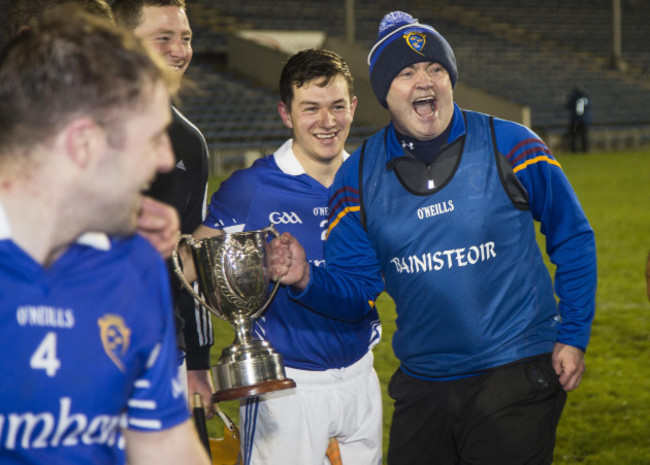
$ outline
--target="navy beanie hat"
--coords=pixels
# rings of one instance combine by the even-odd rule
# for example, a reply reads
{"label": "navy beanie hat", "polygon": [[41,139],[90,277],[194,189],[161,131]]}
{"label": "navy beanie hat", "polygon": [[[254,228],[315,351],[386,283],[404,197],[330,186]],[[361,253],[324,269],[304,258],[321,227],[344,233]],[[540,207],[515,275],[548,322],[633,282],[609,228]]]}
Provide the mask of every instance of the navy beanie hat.
{"label": "navy beanie hat", "polygon": [[368,63],[370,67],[370,81],[376,96],[383,107],[387,108],[386,98],[393,79],[406,67],[419,62],[429,61],[441,64],[449,72],[452,88],[457,84],[457,73],[456,60],[452,49],[444,37],[431,26],[425,24],[421,24],[409,14],[399,11],[386,14],[380,23],[378,37],[368,56]]}

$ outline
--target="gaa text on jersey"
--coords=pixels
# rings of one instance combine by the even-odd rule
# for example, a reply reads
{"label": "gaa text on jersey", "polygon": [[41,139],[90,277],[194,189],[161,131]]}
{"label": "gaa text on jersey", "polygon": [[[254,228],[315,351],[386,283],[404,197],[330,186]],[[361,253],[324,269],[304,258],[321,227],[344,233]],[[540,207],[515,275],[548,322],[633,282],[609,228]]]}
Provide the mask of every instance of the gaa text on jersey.
{"label": "gaa text on jersey", "polygon": [[44,327],[71,328],[75,325],[74,310],[41,305],[37,306],[27,306],[19,306],[16,312],[16,319],[20,326],[35,326]]}
{"label": "gaa text on jersey", "polygon": [[412,255],[404,257],[395,257],[390,260],[396,267],[397,273],[415,273],[435,271],[439,271],[443,269],[451,269],[455,267],[462,267],[475,264],[489,260],[497,256],[494,242],[489,241],[483,244],[460,248],[443,250],[434,252],[428,252],[421,255]]}
{"label": "gaa text on jersey", "polygon": [[269,215],[269,220],[274,224],[302,224],[300,217],[294,212],[271,212]]}
{"label": "gaa text on jersey", "polygon": [[453,200],[449,200],[422,207],[417,210],[417,215],[419,219],[430,218],[442,214],[454,211]]}

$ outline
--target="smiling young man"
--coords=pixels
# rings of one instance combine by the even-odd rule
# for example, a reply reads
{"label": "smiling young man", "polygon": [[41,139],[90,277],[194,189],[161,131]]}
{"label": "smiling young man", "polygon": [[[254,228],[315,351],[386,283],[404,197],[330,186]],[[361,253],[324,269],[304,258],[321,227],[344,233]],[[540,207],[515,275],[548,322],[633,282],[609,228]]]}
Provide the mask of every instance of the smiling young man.
{"label": "smiling young man", "polygon": [[73,6],[49,10],[47,16],[10,40],[0,57],[0,349],[0,364],[10,375],[0,386],[0,462],[4,464],[65,463],[122,464],[126,460],[132,464],[210,463],[196,435],[179,385],[173,317],[166,269],[159,253],[136,232],[143,191],[157,173],[171,169],[174,163],[166,128],[171,122],[169,84],[165,71],[144,44],[125,32]]}
{"label": "smiling young man", "polygon": [[[170,172],[159,175],[148,192],[154,198],[171,205],[176,209],[181,221],[180,229],[183,234],[190,234],[203,222],[205,212],[209,166],[207,145],[201,131],[186,118],[176,107],[172,106],[172,123],[168,131],[175,157],[175,168]],[[175,90],[179,89],[184,75],[192,59],[192,33],[186,11],[185,0],[115,0],[112,7],[116,22],[131,31],[158,52],[173,73]],[[190,400],[196,392],[202,396],[207,416],[211,418],[214,413],[211,398],[213,388],[209,370],[210,366],[209,352],[213,339],[211,320],[208,312],[203,307],[194,305],[194,300],[180,285],[169,260],[168,264],[177,318],[178,342],[181,352],[181,370],[187,369],[188,392]]]}
{"label": "smiling young man", "polygon": [[[296,381],[297,389],[279,394],[246,400],[240,411],[245,464],[274,464],[319,465],[323,464],[330,437],[338,440],[342,463],[375,464],[381,463],[382,415],[381,395],[370,348],[379,341],[381,333],[377,312],[371,312],[352,323],[334,320],[310,311],[289,299],[285,288],[280,288],[269,308],[254,326],[255,335],[269,342],[283,357],[288,377]],[[278,113],[293,135],[273,154],[258,160],[250,168],[235,172],[212,197],[207,218],[194,237],[212,236],[219,230],[230,232],[261,229],[273,222],[280,232],[289,232],[299,238],[307,250],[307,257],[314,266],[324,266],[323,250],[327,226],[328,189],[347,154],[344,149],[356,107],[352,78],[348,66],[338,54],[326,50],[310,49],[294,54],[284,66],[280,80],[281,100],[278,104]]]}
{"label": "smiling young man", "polygon": [[[396,303],[397,327],[392,344],[400,365],[387,387],[395,405],[391,426],[388,456],[389,464],[548,464],[552,463],[556,428],[568,392],[578,387],[585,368],[584,358],[595,308],[596,266],[594,234],[574,192],[553,155],[537,135],[524,126],[458,107],[453,101],[453,90],[458,78],[455,56],[449,43],[433,28],[400,11],[387,14],[380,23],[378,39],[369,54],[370,80],[378,100],[390,113],[391,123],[370,138],[341,166],[331,187],[329,231],[325,249],[326,269],[309,264],[297,242],[287,235],[273,241],[268,258],[272,276],[294,287],[289,296],[319,313],[346,321],[355,321],[374,311],[374,302],[384,287]],[[540,221],[550,259],[557,267],[553,284],[536,242],[535,221]]]}

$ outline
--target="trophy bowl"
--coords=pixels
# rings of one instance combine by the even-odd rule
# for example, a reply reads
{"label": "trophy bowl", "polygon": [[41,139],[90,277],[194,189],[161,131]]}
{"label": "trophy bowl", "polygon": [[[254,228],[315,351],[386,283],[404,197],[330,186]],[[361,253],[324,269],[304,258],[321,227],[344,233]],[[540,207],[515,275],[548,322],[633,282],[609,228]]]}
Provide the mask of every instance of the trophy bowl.
{"label": "trophy bowl", "polygon": [[[235,332],[234,343],[223,350],[216,366],[212,367],[216,391],[213,397],[214,402],[243,398],[295,387],[295,382],[286,377],[282,356],[273,349],[268,342],[257,338],[252,333],[252,324],[268,307],[280,287],[277,281],[270,291],[265,245],[269,235],[280,236],[272,225],[261,230],[231,233],[196,240],[190,235],[182,235],[172,254],[175,272],[183,285],[201,304],[218,317],[232,324]],[[178,249],[185,242],[191,249],[201,297],[184,277],[179,263]]]}

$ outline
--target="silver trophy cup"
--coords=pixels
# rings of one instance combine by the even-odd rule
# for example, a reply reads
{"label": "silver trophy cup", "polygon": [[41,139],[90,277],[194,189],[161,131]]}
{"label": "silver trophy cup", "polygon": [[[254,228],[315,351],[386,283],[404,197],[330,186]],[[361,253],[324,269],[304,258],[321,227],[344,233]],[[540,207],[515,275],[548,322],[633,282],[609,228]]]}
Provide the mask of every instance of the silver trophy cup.
{"label": "silver trophy cup", "polygon": [[[279,288],[278,281],[269,293],[269,278],[267,269],[265,244],[269,234],[278,238],[279,234],[272,225],[261,230],[232,233],[196,240],[190,235],[182,235],[172,254],[175,271],[185,288],[203,305],[218,317],[231,323],[235,331],[234,343],[223,350],[217,364],[213,369],[216,392],[212,401],[217,402],[254,396],[269,392],[295,387],[295,382],[286,377],[282,357],[268,343],[253,336],[251,330],[253,321],[265,311]],[[205,299],[195,291],[183,275],[179,264],[178,249],[185,242],[191,249],[200,290]]]}

